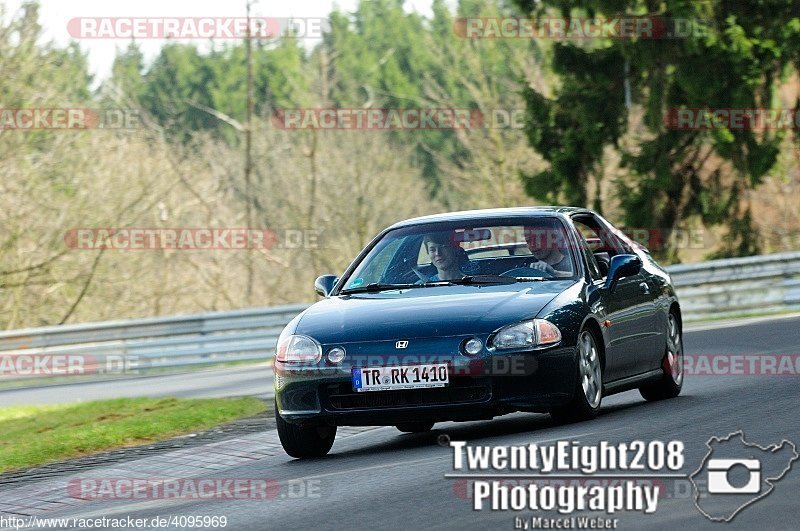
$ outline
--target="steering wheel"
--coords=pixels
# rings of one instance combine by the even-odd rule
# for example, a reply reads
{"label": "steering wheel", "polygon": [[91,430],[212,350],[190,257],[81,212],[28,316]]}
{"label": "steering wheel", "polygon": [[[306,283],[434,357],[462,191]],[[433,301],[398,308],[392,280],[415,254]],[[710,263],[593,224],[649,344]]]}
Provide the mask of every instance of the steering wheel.
{"label": "steering wheel", "polygon": [[534,268],[528,267],[518,267],[505,272],[501,273],[502,276],[521,277],[536,277],[549,278],[552,276],[550,274],[540,270]]}

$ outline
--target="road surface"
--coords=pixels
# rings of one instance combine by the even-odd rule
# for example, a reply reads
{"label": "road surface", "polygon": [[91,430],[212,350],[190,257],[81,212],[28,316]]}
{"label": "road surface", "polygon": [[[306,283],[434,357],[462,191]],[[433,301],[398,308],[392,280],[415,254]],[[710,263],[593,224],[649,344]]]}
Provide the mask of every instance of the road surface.
{"label": "road surface", "polygon": [[[401,434],[389,426],[366,430],[338,438],[329,457],[305,461],[293,460],[278,450],[247,461],[207,470],[205,476],[219,478],[265,478],[279,487],[270,500],[99,500],[75,502],[64,489],[56,488],[51,495],[71,505],[56,506],[40,516],[87,517],[227,516],[228,529],[308,528],[387,529],[514,529],[515,517],[529,520],[531,516],[563,517],[555,512],[473,510],[467,482],[444,477],[453,472],[453,450],[436,442],[443,435],[475,445],[523,445],[568,440],[590,443],[628,443],[632,440],[681,440],[685,445],[685,467],[679,472],[688,474],[698,468],[706,454],[708,438],[743,430],[748,441],[768,445],[787,439],[800,444],[800,377],[789,375],[732,376],[728,375],[688,376],[680,398],[656,403],[645,402],[635,390],[605,399],[597,420],[555,427],[546,415],[514,414],[484,422],[440,423],[429,434]],[[759,320],[732,326],[697,327],[684,335],[687,355],[800,354],[800,319]],[[722,528],[705,518],[696,507],[685,479],[669,479],[664,482],[667,492],[652,515],[634,511],[614,513],[619,529],[651,529]],[[797,529],[800,509],[796,494],[800,489],[800,464],[799,460],[769,495],[741,511],[728,526],[734,529]],[[257,437],[274,439],[274,432],[266,432]],[[5,506],[0,492],[0,516]]]}

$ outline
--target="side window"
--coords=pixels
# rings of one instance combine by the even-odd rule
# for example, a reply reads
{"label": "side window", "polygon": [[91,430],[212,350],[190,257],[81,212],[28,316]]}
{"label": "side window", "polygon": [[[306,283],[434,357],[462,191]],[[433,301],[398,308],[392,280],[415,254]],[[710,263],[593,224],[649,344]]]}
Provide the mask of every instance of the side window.
{"label": "side window", "polygon": [[606,239],[609,245],[613,246],[617,250],[616,254],[635,254],[633,249],[622,232],[612,226],[606,221],[601,219],[595,221],[601,232],[607,235]]}
{"label": "side window", "polygon": [[594,250],[600,248],[601,242],[594,230],[579,221],[574,220],[575,226],[581,236],[580,241],[589,273],[593,280],[599,280],[603,278],[601,268],[594,255]]}
{"label": "side window", "polygon": [[584,252],[591,277],[595,280],[601,279],[605,276],[601,273],[600,267],[594,255],[588,245],[586,241],[582,239],[582,243],[584,247]]}
{"label": "side window", "polygon": [[608,254],[609,258],[619,254],[625,254],[631,252],[630,248],[618,237],[610,227],[608,227],[593,216],[582,215],[573,219],[573,221],[585,237],[588,233],[587,243],[594,254],[604,252]]}

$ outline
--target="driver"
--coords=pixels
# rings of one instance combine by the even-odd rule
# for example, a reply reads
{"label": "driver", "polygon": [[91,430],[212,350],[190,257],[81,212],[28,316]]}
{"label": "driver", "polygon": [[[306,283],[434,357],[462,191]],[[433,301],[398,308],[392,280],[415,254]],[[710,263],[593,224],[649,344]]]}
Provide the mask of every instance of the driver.
{"label": "driver", "polygon": [[431,259],[432,264],[436,267],[437,273],[429,279],[433,281],[438,280],[453,280],[460,279],[464,276],[460,268],[461,263],[466,260],[465,251],[455,242],[454,233],[448,232],[440,232],[426,235],[423,240],[423,244]]}
{"label": "driver", "polygon": [[573,268],[572,261],[566,248],[566,236],[563,231],[552,227],[526,227],[524,234],[526,242],[531,253],[536,260],[528,266],[555,277],[573,277]]}

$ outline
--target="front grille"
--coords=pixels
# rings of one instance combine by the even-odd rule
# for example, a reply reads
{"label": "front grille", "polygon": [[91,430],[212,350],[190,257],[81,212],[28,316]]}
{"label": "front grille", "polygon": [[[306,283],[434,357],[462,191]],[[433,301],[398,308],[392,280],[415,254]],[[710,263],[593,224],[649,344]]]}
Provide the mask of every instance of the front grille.
{"label": "front grille", "polygon": [[462,403],[483,402],[491,396],[490,388],[486,385],[468,385],[454,386],[439,388],[380,391],[354,392],[348,384],[327,385],[323,388],[323,399],[332,410],[339,410],[426,405],[442,405]]}

